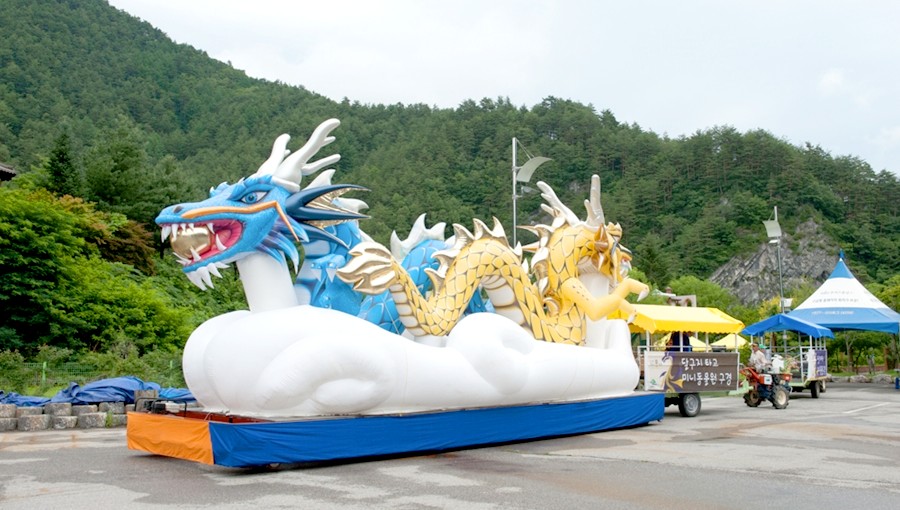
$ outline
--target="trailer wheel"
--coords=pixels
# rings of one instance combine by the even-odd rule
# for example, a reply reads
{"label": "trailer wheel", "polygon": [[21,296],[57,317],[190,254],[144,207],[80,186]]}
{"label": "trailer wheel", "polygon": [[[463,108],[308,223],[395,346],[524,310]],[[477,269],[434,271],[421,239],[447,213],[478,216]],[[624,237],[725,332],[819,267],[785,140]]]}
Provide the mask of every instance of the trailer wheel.
{"label": "trailer wheel", "polygon": [[777,409],[783,409],[787,407],[789,403],[789,394],[782,386],[778,386],[774,388],[772,397],[773,405]]}
{"label": "trailer wheel", "polygon": [[686,417],[694,417],[700,412],[701,406],[701,400],[699,394],[695,393],[685,393],[680,395],[678,406],[681,416]]}
{"label": "trailer wheel", "polygon": [[821,393],[825,393],[826,391],[826,384],[824,380],[819,380],[821,381],[818,381],[820,387],[819,388],[819,392]]}
{"label": "trailer wheel", "polygon": [[811,397],[814,398],[819,398],[820,387],[819,386],[819,381],[812,381],[811,385],[809,387],[811,393]]}

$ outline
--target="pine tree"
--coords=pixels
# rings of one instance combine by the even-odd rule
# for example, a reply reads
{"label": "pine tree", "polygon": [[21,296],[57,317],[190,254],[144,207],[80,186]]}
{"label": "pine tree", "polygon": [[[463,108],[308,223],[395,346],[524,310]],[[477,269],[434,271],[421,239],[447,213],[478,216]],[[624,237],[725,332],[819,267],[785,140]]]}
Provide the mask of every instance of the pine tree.
{"label": "pine tree", "polygon": [[84,189],[84,176],[81,170],[75,166],[71,155],[69,135],[63,132],[57,139],[46,166],[49,176],[48,189],[58,195],[70,195],[76,197],[83,197]]}

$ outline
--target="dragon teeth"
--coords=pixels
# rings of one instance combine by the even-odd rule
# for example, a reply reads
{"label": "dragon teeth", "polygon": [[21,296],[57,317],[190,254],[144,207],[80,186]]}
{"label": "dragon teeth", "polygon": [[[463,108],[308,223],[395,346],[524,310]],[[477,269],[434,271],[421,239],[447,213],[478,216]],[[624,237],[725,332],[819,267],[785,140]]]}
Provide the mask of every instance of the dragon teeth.
{"label": "dragon teeth", "polygon": [[219,278],[222,278],[222,276],[219,272],[217,267],[215,263],[211,263],[206,266],[206,268],[209,273]]}
{"label": "dragon teeth", "polygon": [[161,235],[161,242],[163,242],[164,243],[171,233],[172,229],[170,225],[164,225],[162,226]]}
{"label": "dragon teeth", "polygon": [[196,272],[200,273],[200,276],[207,287],[214,288],[212,281],[212,277],[209,270],[209,266],[199,267]]}
{"label": "dragon teeth", "polygon": [[228,268],[230,265],[220,262],[214,262],[197,268],[190,272],[186,273],[186,275],[193,284],[202,290],[213,289],[214,287],[212,275],[222,279],[222,276],[218,269],[223,268]]}
{"label": "dragon teeth", "polygon": [[223,252],[227,249],[225,245],[222,242],[219,237],[217,233],[214,237],[215,237],[215,244],[218,250]]}
{"label": "dragon teeth", "polygon": [[197,270],[185,274],[193,284],[202,290],[206,291],[206,287],[203,281],[202,277]]}

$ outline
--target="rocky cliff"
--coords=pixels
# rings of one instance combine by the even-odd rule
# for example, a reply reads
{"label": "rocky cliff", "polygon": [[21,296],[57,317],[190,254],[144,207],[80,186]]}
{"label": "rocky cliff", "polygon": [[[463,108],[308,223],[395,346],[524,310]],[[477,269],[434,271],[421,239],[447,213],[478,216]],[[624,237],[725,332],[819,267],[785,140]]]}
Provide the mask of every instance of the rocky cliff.
{"label": "rocky cliff", "polygon": [[[811,220],[798,226],[793,233],[785,232],[781,242],[781,254],[782,276],[785,296],[789,295],[791,288],[807,283],[818,286],[827,278],[836,264],[839,250],[835,243],[826,236],[815,222]],[[736,257],[718,269],[709,279],[730,291],[744,304],[755,304],[779,296],[778,244],[760,244],[757,250],[746,256]]]}

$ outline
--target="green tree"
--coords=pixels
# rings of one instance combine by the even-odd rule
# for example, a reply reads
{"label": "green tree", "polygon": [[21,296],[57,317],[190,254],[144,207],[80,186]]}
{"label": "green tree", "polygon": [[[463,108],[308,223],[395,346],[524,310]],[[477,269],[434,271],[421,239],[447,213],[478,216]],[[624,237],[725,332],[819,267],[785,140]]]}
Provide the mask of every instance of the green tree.
{"label": "green tree", "polygon": [[192,324],[190,312],[180,306],[131,266],[102,260],[96,243],[109,237],[109,217],[70,197],[56,198],[46,191],[26,191],[0,187],[0,325],[0,351],[17,349],[27,355],[41,345],[77,350],[106,348],[124,335],[143,351],[160,346],[177,347],[186,339]]}
{"label": "green tree", "polygon": [[68,134],[64,133],[57,138],[46,165],[46,169],[49,175],[48,190],[60,195],[70,195],[76,197],[82,196],[84,192],[84,175],[76,166],[71,155],[70,143]]}
{"label": "green tree", "polygon": [[664,287],[672,278],[670,256],[666,251],[660,238],[654,234],[644,237],[643,243],[635,249],[635,266],[640,268],[652,284],[658,288]]}
{"label": "green tree", "polygon": [[4,330],[0,349],[21,349],[34,344],[28,338],[37,339],[48,336],[53,320],[46,311],[46,305],[52,301],[56,290],[64,280],[72,276],[69,263],[76,258],[96,254],[95,248],[83,239],[92,231],[89,223],[84,223],[83,218],[67,213],[47,191],[27,192],[0,187],[0,315]]}
{"label": "green tree", "polygon": [[694,276],[683,276],[671,281],[670,285],[675,293],[679,295],[697,295],[697,306],[718,308],[732,316],[741,320],[748,324],[753,323],[748,321],[756,321],[755,313],[739,303],[736,297],[726,290],[713,282],[706,280],[702,280]]}
{"label": "green tree", "polygon": [[123,118],[117,127],[106,132],[104,136],[88,153],[85,158],[87,190],[87,198],[104,210],[121,213],[136,220],[146,222],[150,221],[141,205],[143,201],[141,195],[145,187],[145,180],[147,155],[141,144],[141,135],[129,120]]}

